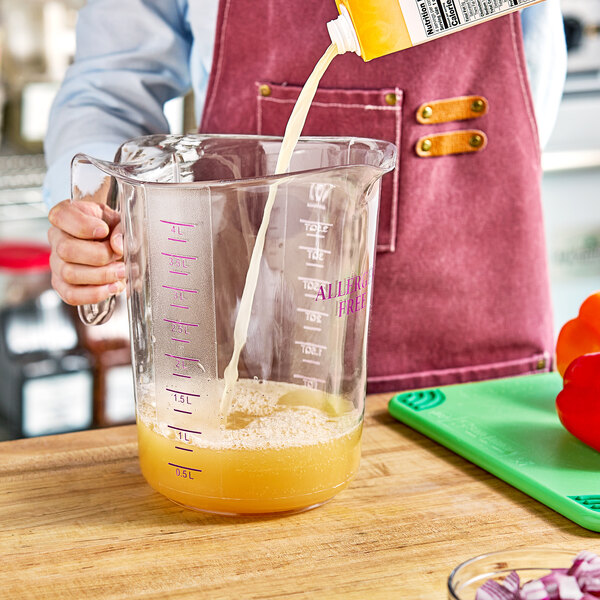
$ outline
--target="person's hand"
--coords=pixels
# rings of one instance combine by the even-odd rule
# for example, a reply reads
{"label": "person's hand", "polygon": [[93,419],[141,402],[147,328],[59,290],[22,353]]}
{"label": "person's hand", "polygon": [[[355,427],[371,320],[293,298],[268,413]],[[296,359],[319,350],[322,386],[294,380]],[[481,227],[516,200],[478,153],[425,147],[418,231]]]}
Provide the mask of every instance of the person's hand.
{"label": "person's hand", "polygon": [[48,239],[51,246],[50,264],[52,273],[52,286],[66,303],[71,305],[94,304],[125,290],[125,266],[122,260],[123,252],[123,239],[119,214],[106,206],[92,201],[75,201],[65,200],[52,208],[49,214],[50,228],[48,232]]}

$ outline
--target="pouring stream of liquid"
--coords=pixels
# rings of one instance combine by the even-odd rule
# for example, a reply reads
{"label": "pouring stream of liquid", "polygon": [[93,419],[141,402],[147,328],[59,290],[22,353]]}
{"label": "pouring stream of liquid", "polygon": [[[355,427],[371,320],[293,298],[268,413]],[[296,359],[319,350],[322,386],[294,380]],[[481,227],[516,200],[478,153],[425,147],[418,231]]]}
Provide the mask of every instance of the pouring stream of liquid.
{"label": "pouring stream of liquid", "polygon": [[[238,365],[241,352],[246,342],[252,306],[258,280],[260,263],[265,243],[266,235],[278,187],[276,183],[271,185],[264,210],[263,216],[251,257],[234,329],[234,350],[229,363],[224,372],[225,385],[220,404],[221,422],[226,423],[230,409],[232,398],[231,393],[238,378]],[[302,89],[286,127],[276,165],[275,174],[282,174],[288,170],[292,155],[302,131],[311,104],[321,79],[329,65],[338,53],[336,44],[331,44],[318,62]]]}

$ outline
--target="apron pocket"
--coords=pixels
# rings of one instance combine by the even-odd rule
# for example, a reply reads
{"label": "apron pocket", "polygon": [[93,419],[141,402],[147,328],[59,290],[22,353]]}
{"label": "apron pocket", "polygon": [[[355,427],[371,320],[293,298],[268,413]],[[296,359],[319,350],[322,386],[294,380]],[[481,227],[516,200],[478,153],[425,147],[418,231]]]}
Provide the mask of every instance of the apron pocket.
{"label": "apron pocket", "polygon": [[[394,88],[371,90],[329,88],[318,88],[303,130],[304,136],[349,136],[379,139],[393,142],[400,152],[403,92]],[[299,86],[273,84],[269,82],[257,82],[257,134],[281,136],[301,90]],[[377,252],[394,252],[396,245],[399,193],[399,160],[395,170],[383,177],[380,203],[377,248]]]}

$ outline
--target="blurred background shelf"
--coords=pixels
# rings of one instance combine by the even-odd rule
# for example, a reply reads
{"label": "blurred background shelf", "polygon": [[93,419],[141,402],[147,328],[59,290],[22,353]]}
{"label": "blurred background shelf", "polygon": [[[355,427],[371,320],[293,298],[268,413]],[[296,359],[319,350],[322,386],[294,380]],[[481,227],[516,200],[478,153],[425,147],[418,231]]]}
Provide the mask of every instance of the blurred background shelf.
{"label": "blurred background shelf", "polygon": [[0,155],[0,239],[7,238],[45,240],[48,226],[47,219],[47,211],[42,198],[42,186],[46,168],[43,155],[38,153],[33,155]]}

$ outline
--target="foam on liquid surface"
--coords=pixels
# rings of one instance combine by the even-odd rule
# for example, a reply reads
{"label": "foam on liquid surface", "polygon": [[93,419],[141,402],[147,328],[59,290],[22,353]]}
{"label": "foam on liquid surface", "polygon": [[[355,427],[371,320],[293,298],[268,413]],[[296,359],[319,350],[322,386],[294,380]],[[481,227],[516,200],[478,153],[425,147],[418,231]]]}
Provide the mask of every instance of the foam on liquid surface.
{"label": "foam on liquid surface", "polygon": [[[227,428],[221,428],[217,435],[194,435],[190,445],[214,450],[233,449],[246,449],[257,450],[311,446],[328,443],[347,434],[358,427],[361,420],[357,410],[350,401],[340,397],[309,389],[299,385],[272,381],[239,380],[232,393]],[[138,404],[138,418],[150,429],[169,439],[177,442],[177,434],[164,423],[157,422],[154,417],[155,403],[148,397]]]}

